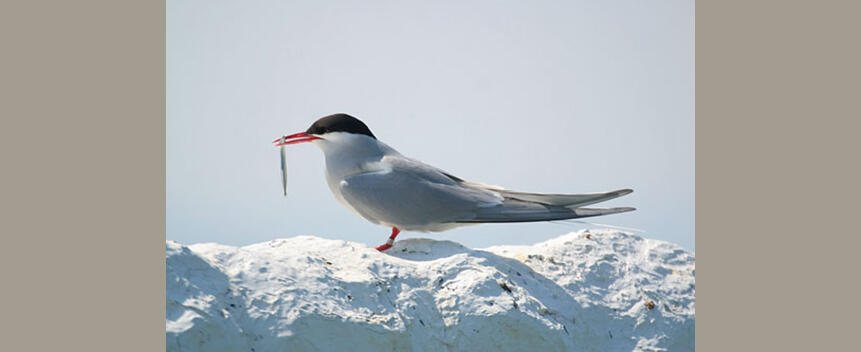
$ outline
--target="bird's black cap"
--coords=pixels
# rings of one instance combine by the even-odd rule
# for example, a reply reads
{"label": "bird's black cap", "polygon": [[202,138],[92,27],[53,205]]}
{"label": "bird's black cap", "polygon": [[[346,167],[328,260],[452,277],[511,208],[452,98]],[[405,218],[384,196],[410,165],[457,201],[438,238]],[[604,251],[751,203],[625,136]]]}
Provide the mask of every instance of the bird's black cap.
{"label": "bird's black cap", "polygon": [[306,133],[320,135],[330,132],[345,132],[365,135],[370,137],[376,139],[368,127],[363,122],[356,118],[347,114],[339,113],[320,118],[309,127]]}

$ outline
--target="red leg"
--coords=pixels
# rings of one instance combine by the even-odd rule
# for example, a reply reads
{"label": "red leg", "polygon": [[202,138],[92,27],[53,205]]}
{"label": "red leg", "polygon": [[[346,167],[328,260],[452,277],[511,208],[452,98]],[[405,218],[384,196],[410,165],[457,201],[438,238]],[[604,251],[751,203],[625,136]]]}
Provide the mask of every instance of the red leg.
{"label": "red leg", "polygon": [[400,231],[397,227],[393,227],[392,232],[389,238],[385,244],[374,247],[379,251],[384,251],[392,247],[392,245],[395,239],[400,232]]}

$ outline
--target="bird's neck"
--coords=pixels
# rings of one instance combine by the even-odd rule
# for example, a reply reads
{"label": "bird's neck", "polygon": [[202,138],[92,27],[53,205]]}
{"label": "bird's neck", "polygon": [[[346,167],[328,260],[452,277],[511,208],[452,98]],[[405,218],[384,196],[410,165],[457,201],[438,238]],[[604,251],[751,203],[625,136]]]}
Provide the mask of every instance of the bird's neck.
{"label": "bird's neck", "polygon": [[367,165],[377,163],[386,155],[397,154],[395,150],[373,138],[367,136],[345,133],[330,133],[325,136],[326,140],[316,143],[324,153],[326,161],[327,174],[333,178],[343,179],[343,177],[358,173],[363,172]]}

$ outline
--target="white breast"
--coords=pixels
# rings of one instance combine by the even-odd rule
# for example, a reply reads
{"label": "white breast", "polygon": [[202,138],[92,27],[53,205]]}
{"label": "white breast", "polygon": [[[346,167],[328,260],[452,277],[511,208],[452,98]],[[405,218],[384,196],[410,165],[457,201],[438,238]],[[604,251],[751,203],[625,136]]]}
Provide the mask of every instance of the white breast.
{"label": "white breast", "polygon": [[352,212],[375,224],[380,224],[380,220],[367,218],[356,211],[352,205],[345,201],[340,191],[341,185],[345,178],[361,173],[379,171],[386,167],[380,163],[384,155],[397,154],[395,150],[376,140],[367,136],[341,132],[333,132],[324,135],[322,140],[313,141],[324,153],[326,161],[326,177],[328,186],[337,200]]}

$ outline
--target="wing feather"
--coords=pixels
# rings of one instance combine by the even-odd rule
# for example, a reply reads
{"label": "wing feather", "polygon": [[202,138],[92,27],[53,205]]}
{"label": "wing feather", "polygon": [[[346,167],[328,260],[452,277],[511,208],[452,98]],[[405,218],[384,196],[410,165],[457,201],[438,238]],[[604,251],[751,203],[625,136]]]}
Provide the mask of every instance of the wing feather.
{"label": "wing feather", "polygon": [[394,224],[404,227],[417,227],[434,224],[455,222],[473,217],[476,209],[502,204],[503,198],[499,194],[485,190],[467,187],[453,180],[435,168],[411,159],[400,156],[386,156],[382,161],[380,171],[366,172],[347,177],[340,184],[341,195],[360,215],[372,222]]}

